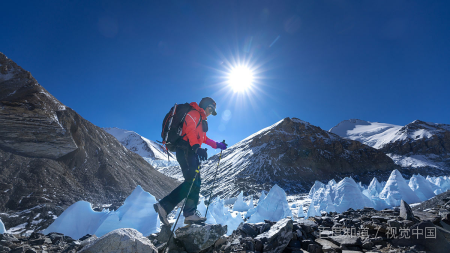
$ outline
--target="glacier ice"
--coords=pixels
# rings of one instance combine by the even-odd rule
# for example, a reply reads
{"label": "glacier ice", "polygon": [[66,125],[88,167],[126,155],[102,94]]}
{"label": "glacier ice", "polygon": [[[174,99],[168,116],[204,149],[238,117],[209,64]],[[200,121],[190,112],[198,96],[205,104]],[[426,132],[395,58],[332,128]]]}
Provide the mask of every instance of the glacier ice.
{"label": "glacier ice", "polygon": [[417,203],[421,201],[420,200],[411,188],[410,188],[401,174],[397,169],[392,171],[388,180],[382,191],[380,192],[379,197],[386,200],[386,202],[392,206],[399,206],[402,199],[409,204]]}
{"label": "glacier ice", "polygon": [[6,231],[5,227],[1,219],[0,220],[0,234],[4,234]]}
{"label": "glacier ice", "polygon": [[298,218],[305,217],[305,214],[303,208],[303,203],[300,203],[298,206],[297,216]]}
{"label": "glacier ice", "polygon": [[127,198],[122,206],[115,211],[104,210],[101,212],[94,211],[90,203],[85,201],[78,201],[66,209],[44,232],[46,234],[53,232],[61,233],[71,237],[74,239],[78,239],[87,234],[94,234],[97,236],[101,236],[109,232],[118,228],[134,228],[146,236],[160,231],[160,223],[158,215],[153,209],[153,205],[156,201],[155,197],[145,191],[138,185],[133,192]]}
{"label": "glacier ice", "polygon": [[261,193],[261,195],[258,201],[258,205],[262,200],[264,200],[266,196],[264,192],[264,189]]}
{"label": "glacier ice", "polygon": [[264,200],[261,201],[256,207],[255,213],[251,216],[247,222],[250,223],[264,222],[264,220],[278,221],[288,216],[292,217],[292,213],[289,207],[285,191],[277,185],[274,185],[269,192]]}
{"label": "glacier ice", "polygon": [[314,200],[310,203],[310,205],[308,211],[305,217],[305,219],[306,219],[310,217],[321,216],[319,212],[316,209],[314,203],[315,205]]}
{"label": "glacier ice", "polygon": [[424,177],[419,174],[417,175],[413,175],[410,180],[408,186],[414,191],[421,201],[424,201],[429,199],[435,196],[434,192],[431,186],[431,183],[424,178]]}
{"label": "glacier ice", "polygon": [[360,187],[351,177],[346,177],[337,184],[335,190],[335,197],[333,202],[336,206],[336,212],[344,212],[349,208],[358,209],[366,207],[373,207],[372,201],[368,198],[361,192]]}
{"label": "glacier ice", "polygon": [[325,186],[324,185],[323,183],[319,181],[315,181],[315,182],[311,189],[310,190],[308,197],[311,198],[313,197],[315,191]]}
{"label": "glacier ice", "polygon": [[97,212],[93,210],[91,204],[85,201],[78,201],[67,208],[48,228],[43,231],[44,235],[53,232],[61,233],[65,235],[69,236],[76,240],[82,237],[87,234],[94,235],[98,228],[101,224],[108,216],[110,212]]}
{"label": "glacier ice", "polygon": [[243,191],[241,191],[241,192],[238,196],[236,202],[235,202],[232,210],[234,211],[243,212],[248,211],[250,207],[244,202],[243,197]]}

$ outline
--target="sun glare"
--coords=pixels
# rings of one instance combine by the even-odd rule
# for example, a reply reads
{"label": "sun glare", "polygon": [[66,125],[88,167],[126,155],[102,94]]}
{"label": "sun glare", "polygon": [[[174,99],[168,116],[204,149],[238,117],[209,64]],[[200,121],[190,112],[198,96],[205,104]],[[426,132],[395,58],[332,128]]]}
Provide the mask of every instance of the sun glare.
{"label": "sun glare", "polygon": [[252,70],[245,66],[237,66],[233,68],[232,68],[229,74],[228,81],[228,82],[230,86],[233,90],[235,92],[241,92],[245,91],[251,87],[253,83],[253,74]]}

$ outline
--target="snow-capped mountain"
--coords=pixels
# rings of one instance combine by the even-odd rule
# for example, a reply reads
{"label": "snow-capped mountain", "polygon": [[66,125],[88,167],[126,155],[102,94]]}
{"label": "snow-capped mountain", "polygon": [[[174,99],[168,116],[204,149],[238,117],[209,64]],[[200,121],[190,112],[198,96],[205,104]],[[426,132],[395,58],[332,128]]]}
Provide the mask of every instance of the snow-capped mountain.
{"label": "snow-capped mountain", "polygon": [[174,154],[169,151],[167,152],[163,146],[156,142],[148,139],[142,136],[135,132],[117,128],[104,128],[105,131],[112,135],[124,146],[128,149],[139,155],[156,169],[166,175],[179,180],[182,180],[182,175],[181,170]]}
{"label": "snow-capped mountain", "polygon": [[401,126],[383,123],[373,122],[355,119],[342,121],[329,131],[345,138],[358,141],[385,152],[397,164],[405,168],[425,168],[433,170],[438,173],[436,170],[450,170],[450,125],[425,122],[417,120],[405,126]]}
{"label": "snow-capped mountain", "polygon": [[[356,141],[345,139],[296,118],[286,118],[248,137],[224,151],[221,159],[213,195],[219,195],[223,197],[236,196],[241,190],[248,194],[255,194],[263,190],[269,190],[275,183],[289,193],[307,192],[316,180],[328,181],[334,178],[342,178],[350,175],[358,180],[368,184],[375,174],[387,177],[393,169],[398,168],[390,158],[380,151]],[[202,166],[203,190],[204,194],[212,188],[214,175],[216,171],[219,155],[214,155]]]}

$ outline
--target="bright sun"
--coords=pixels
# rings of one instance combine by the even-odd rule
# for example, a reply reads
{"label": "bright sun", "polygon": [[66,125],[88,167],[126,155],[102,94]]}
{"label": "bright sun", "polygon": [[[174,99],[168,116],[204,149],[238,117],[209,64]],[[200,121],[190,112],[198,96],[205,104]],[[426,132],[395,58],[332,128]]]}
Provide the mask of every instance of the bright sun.
{"label": "bright sun", "polygon": [[229,84],[234,91],[237,92],[241,92],[245,91],[252,86],[253,82],[253,75],[252,70],[245,66],[239,66],[232,68],[229,74],[228,80]]}

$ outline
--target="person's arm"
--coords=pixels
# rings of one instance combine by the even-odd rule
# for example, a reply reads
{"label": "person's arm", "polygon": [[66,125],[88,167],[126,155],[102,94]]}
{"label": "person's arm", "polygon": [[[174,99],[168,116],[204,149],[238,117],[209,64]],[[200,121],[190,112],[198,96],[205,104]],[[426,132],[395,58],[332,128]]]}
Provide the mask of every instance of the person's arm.
{"label": "person's arm", "polygon": [[198,123],[200,119],[200,114],[197,110],[192,110],[187,114],[185,118],[183,127],[183,131],[187,138],[190,146],[192,147],[197,144],[198,144],[199,147],[201,143],[200,141],[198,137],[197,139],[197,134],[198,134],[196,130]]}
{"label": "person's arm", "polygon": [[205,138],[206,136],[204,143],[210,146],[215,149],[217,148],[217,142],[211,139],[209,139],[206,135]]}
{"label": "person's arm", "polygon": [[227,148],[228,145],[224,142],[217,142],[211,139],[210,139],[206,136],[204,143],[210,146],[215,149],[219,148],[223,150]]}

